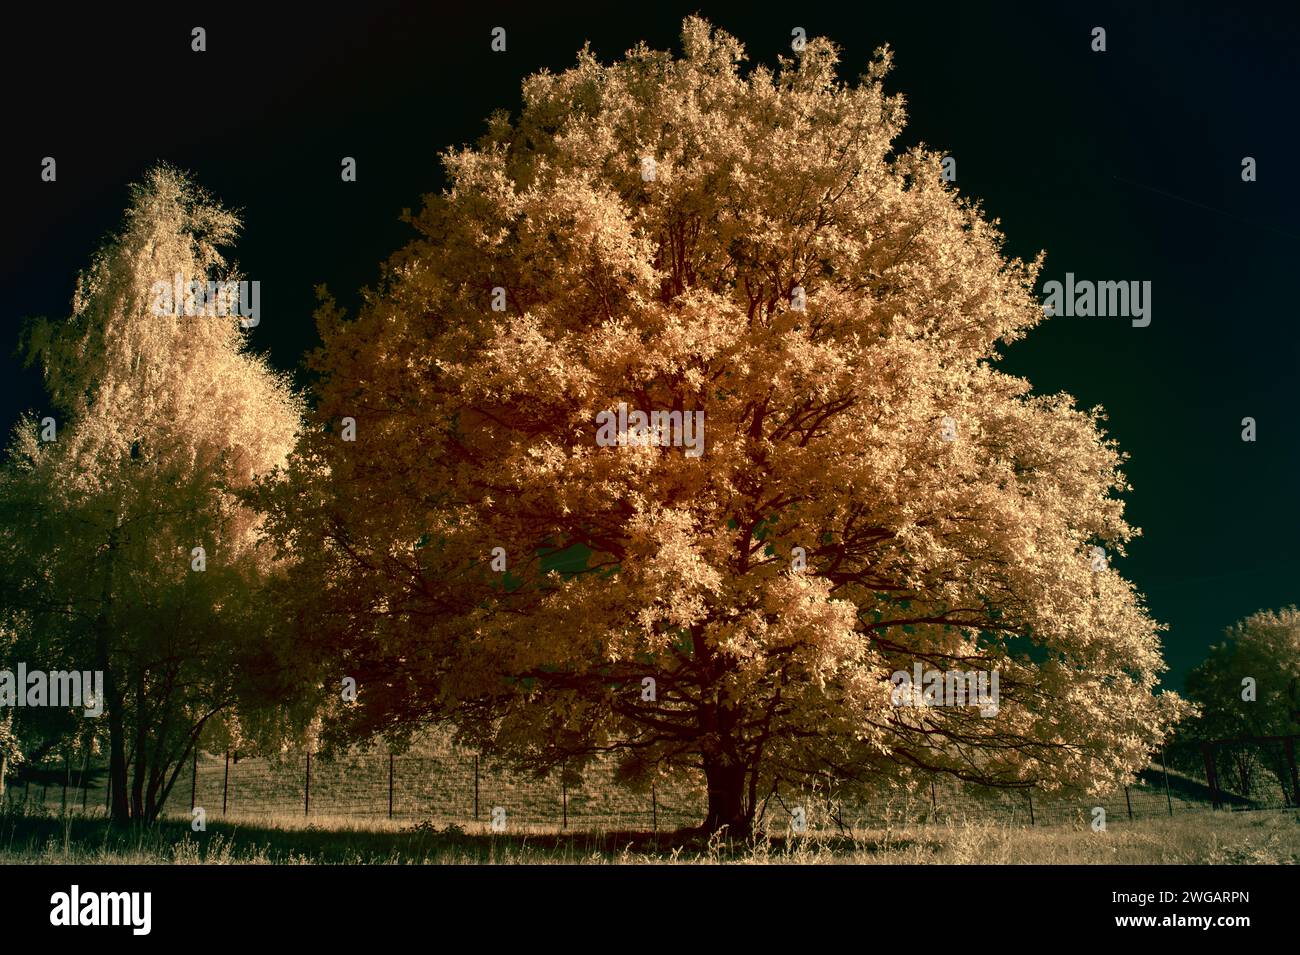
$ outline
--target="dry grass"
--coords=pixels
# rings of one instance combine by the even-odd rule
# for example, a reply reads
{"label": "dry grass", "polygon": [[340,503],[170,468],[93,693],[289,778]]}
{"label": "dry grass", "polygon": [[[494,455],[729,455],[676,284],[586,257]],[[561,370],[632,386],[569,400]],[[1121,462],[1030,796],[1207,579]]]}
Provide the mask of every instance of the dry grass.
{"label": "dry grass", "polygon": [[1045,864],[1300,864],[1300,814],[1294,812],[1207,812],[1113,824],[1101,834],[1084,825],[1028,828],[1003,824],[903,826],[838,833],[813,833],[797,837],[771,836],[732,846],[718,839],[706,841],[686,832],[670,835],[627,832],[561,833],[543,826],[517,828],[507,834],[494,834],[485,826],[404,826],[384,820],[289,816],[210,823],[207,833],[193,833],[184,822],[169,821],[149,829],[115,828],[98,819],[16,815],[0,816],[0,863],[45,864],[697,864],[946,864],[969,865]]}

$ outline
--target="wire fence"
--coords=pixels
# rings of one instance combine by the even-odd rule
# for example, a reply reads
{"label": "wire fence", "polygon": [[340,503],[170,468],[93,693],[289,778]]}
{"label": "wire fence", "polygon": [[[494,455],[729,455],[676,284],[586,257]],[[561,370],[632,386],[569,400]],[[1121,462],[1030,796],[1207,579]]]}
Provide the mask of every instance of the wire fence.
{"label": "wire fence", "polygon": [[[668,831],[700,825],[708,802],[702,779],[656,785],[641,793],[618,783],[612,763],[588,767],[580,777],[563,773],[542,780],[496,771],[471,753],[394,756],[370,753],[329,760],[298,754],[276,759],[204,754],[182,769],[167,804],[168,815],[188,818],[191,808],[202,808],[207,818],[340,817],[449,825],[599,831]],[[762,805],[759,821],[771,830],[845,831],[903,825],[951,824],[1048,825],[1098,825],[1208,811],[1214,804],[1211,789],[1199,780],[1154,764],[1133,783],[1103,798],[1060,800],[1034,790],[1010,791],[940,782],[889,797],[858,798],[826,788],[772,794]],[[6,786],[4,806],[32,811],[106,814],[109,799],[107,766],[29,768]],[[1245,797],[1219,792],[1221,809],[1281,808],[1290,804],[1287,792],[1277,789]]]}
{"label": "wire fence", "polygon": [[[499,772],[472,754],[418,755],[355,754],[329,761],[300,754],[278,759],[203,754],[183,769],[166,804],[169,815],[188,815],[192,807],[203,808],[207,818],[236,817],[332,816],[430,822],[441,825],[493,824],[494,813],[510,827],[667,831],[700,823],[706,801],[702,785],[655,785],[645,792],[632,792],[615,780],[613,766],[595,766],[570,782],[560,778],[539,779]],[[9,780],[4,806],[104,814],[110,801],[107,765],[35,768]]]}

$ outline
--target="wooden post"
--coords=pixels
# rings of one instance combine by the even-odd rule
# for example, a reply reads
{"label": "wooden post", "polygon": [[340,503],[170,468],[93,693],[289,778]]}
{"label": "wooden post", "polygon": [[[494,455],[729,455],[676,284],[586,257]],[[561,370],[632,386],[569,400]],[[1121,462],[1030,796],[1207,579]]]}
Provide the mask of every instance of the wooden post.
{"label": "wooden post", "polygon": [[1300,807],[1300,774],[1297,769],[1297,762],[1295,752],[1295,736],[1288,736],[1285,740],[1285,752],[1289,768],[1291,780],[1291,805]]}
{"label": "wooden post", "polygon": [[227,806],[230,770],[230,750],[227,748],[225,752],[225,765],[223,785],[222,815],[226,815]]}
{"label": "wooden post", "polygon": [[1035,825],[1035,820],[1032,799],[1032,790],[1027,790],[1031,827]]}
{"label": "wooden post", "polygon": [[70,781],[70,751],[65,745],[65,775],[62,790],[61,814],[66,815],[67,811],[67,792]]}
{"label": "wooden post", "polygon": [[937,817],[937,800],[936,787],[933,778],[931,782],[932,806],[932,818]]}
{"label": "wooden post", "polygon": [[567,829],[567,781],[566,774],[567,764],[562,766],[561,778],[562,784],[562,800],[563,814],[562,829]]}
{"label": "wooden post", "polygon": [[479,757],[476,755],[474,759],[474,818],[476,821],[479,817]]}
{"label": "wooden post", "polygon": [[305,783],[304,806],[304,816],[309,815],[310,797],[310,782],[311,752],[308,748],[306,755],[306,768]]}
{"label": "wooden post", "polygon": [[392,820],[394,809],[394,755],[390,752],[389,757],[388,792],[388,818]]}
{"label": "wooden post", "polygon": [[657,796],[655,783],[652,780],[652,831],[657,834]]}
{"label": "wooden post", "polygon": [[197,743],[194,747],[192,763],[191,792],[191,815],[195,807],[196,801],[197,762]]}
{"label": "wooden post", "polygon": [[1169,814],[1172,818],[1173,814],[1172,803],[1168,778],[1167,763],[1167,759],[1165,753],[1165,749],[1162,745],[1161,757],[1162,755],[1162,766]]}
{"label": "wooden post", "polygon": [[1216,771],[1214,755],[1211,744],[1202,743],[1202,752],[1207,778],[1207,784],[1211,790],[1212,804],[1215,809],[1221,808],[1221,800]]}
{"label": "wooden post", "polygon": [[1129,787],[1125,785],[1125,792],[1127,811],[1128,818],[1131,822],[1133,818],[1133,813],[1131,805],[1130,792]]}

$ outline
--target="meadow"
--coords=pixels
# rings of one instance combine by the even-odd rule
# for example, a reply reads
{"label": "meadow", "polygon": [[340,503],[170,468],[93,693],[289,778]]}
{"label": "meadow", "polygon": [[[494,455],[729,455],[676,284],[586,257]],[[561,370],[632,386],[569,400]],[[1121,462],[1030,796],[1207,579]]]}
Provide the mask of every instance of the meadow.
{"label": "meadow", "polygon": [[1205,810],[1172,817],[1137,819],[1096,832],[1087,824],[1039,826],[979,821],[895,825],[842,831],[813,831],[800,835],[770,833],[740,842],[701,838],[690,830],[664,833],[595,830],[562,832],[553,827],[524,827],[504,834],[492,832],[488,824],[462,826],[329,816],[307,819],[300,815],[226,817],[196,834],[184,819],[169,819],[151,828],[111,827],[104,819],[11,811],[0,818],[0,864],[853,864],[857,865],[1160,864],[1300,864],[1300,812],[1293,810],[1227,811]]}

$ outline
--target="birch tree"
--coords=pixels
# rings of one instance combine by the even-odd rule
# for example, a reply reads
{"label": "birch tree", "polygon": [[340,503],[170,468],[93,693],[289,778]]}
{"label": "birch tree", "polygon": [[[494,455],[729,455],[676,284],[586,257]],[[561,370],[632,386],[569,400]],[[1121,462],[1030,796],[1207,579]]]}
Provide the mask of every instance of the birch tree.
{"label": "birch tree", "polygon": [[238,219],[174,168],[159,166],[133,188],[124,223],[80,276],[67,320],[32,322],[23,341],[28,355],[43,369],[49,408],[24,418],[15,429],[0,486],[5,614],[36,655],[103,672],[114,820],[155,819],[208,721],[275,677],[276,655],[265,646],[268,621],[258,596],[275,566],[257,542],[260,517],[239,496],[258,477],[281,465],[292,448],[302,409],[286,380],[248,349],[241,310],[228,298],[221,305],[183,290],[241,280],[222,254],[238,233]]}

